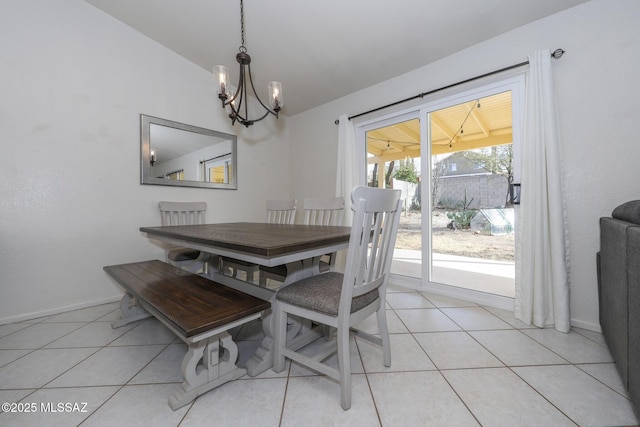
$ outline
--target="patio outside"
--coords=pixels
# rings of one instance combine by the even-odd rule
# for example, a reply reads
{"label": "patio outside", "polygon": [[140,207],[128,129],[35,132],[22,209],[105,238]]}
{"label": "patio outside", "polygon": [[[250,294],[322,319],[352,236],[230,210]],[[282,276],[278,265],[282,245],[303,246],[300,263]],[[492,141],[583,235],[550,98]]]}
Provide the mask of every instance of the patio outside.
{"label": "patio outside", "polygon": [[[367,131],[368,181],[371,186],[403,189],[405,212],[401,219],[392,268],[392,273],[419,278],[423,276],[422,212],[429,209],[431,216],[431,254],[425,254],[425,263],[431,255],[430,281],[514,298],[515,258],[513,207],[512,202],[513,163],[511,101],[511,93],[507,91],[442,109],[430,113],[430,171],[420,171],[421,142],[419,120],[413,119]],[[429,201],[420,199],[419,184],[430,182]],[[502,225],[496,224],[502,218]]]}

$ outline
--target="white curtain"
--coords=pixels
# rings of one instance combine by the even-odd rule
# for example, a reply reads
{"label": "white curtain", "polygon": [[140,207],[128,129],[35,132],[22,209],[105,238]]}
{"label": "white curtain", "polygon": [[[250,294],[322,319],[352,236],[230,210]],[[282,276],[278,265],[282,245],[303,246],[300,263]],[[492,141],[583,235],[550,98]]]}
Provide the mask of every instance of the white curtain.
{"label": "white curtain", "polygon": [[522,155],[521,202],[519,208],[517,233],[515,317],[527,324],[542,327],[553,325],[557,331],[566,332],[570,330],[569,290],[566,239],[566,226],[561,179],[561,162],[559,156],[559,141],[553,89],[550,50],[542,50],[529,56],[529,69],[527,74],[524,131]]}
{"label": "white curtain", "polygon": [[359,185],[361,180],[358,175],[359,165],[355,140],[355,130],[353,124],[346,115],[339,116],[339,130],[338,141],[337,164],[336,189],[335,192],[336,197],[344,197],[345,201],[345,211],[344,220],[346,225],[351,225],[352,220],[351,201],[350,197],[352,189],[357,185]]}
{"label": "white curtain", "polygon": [[[360,184],[359,170],[359,166],[355,136],[355,129],[352,123],[345,114],[339,117],[339,131],[338,140],[337,163],[336,188],[335,193],[336,197],[344,197],[345,203],[344,225],[352,225],[353,213],[351,210],[351,191],[355,186]],[[346,251],[338,251],[335,264],[336,271],[340,271],[344,272],[346,264]]]}

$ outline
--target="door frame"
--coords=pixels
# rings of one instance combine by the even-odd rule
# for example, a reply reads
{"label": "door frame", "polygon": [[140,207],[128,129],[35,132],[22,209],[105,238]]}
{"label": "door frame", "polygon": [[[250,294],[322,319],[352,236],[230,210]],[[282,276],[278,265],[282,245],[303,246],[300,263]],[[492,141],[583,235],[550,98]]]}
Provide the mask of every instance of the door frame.
{"label": "door frame", "polygon": [[[361,153],[359,161],[364,162],[364,170],[366,174],[366,133],[374,129],[417,118],[420,120],[421,155],[421,171],[429,171],[427,185],[421,186],[421,200],[428,200],[428,211],[432,209],[430,192],[431,184],[430,161],[431,157],[429,113],[451,106],[511,90],[512,104],[514,182],[520,182],[521,146],[523,131],[526,68],[508,71],[461,85],[433,95],[402,109],[391,107],[354,122],[357,152]],[[476,291],[430,281],[431,257],[431,219],[429,214],[426,221],[422,220],[422,278],[394,275],[390,274],[390,283],[418,290],[425,291],[509,310],[513,310],[514,306],[513,298]],[[366,183],[366,175],[362,178]]]}

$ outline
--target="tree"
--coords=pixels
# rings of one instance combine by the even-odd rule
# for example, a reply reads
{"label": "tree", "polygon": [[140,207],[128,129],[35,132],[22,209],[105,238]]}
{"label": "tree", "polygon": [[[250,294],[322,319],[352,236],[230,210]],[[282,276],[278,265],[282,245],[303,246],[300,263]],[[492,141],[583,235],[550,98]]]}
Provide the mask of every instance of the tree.
{"label": "tree", "polygon": [[393,176],[395,179],[411,183],[417,183],[419,179],[419,176],[416,170],[414,160],[415,159],[411,158],[406,160],[400,160],[399,167],[395,172]]}
{"label": "tree", "polygon": [[395,162],[393,160],[389,162],[389,164],[385,177],[385,188],[392,188],[392,183],[391,179],[392,179]]}
{"label": "tree", "polygon": [[432,183],[431,192],[432,210],[436,207],[438,203],[438,199],[440,191],[441,178],[444,176],[447,167],[444,161],[440,160],[433,163],[432,174]]}
{"label": "tree", "polygon": [[[390,161],[387,167],[385,167],[386,171],[384,174],[384,182],[385,184],[383,188],[392,188],[392,184],[391,180],[393,176],[394,166],[395,161]],[[378,177],[379,173],[378,168],[378,163],[375,163],[373,167],[371,185],[378,188]]]}
{"label": "tree", "polygon": [[513,181],[513,144],[506,144],[490,147],[490,150],[483,149],[479,151],[466,151],[462,153],[465,158],[474,163],[481,165],[482,168],[493,174],[504,176],[508,182],[508,189],[505,198],[505,204],[509,206],[512,185]]}

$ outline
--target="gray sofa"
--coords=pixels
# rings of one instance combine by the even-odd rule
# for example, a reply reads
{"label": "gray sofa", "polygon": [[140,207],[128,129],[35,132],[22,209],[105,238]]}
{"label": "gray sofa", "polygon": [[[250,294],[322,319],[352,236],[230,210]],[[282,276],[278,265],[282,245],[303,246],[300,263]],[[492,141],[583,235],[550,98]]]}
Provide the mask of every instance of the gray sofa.
{"label": "gray sofa", "polygon": [[618,370],[634,404],[637,414],[640,414],[640,200],[628,202],[618,207],[612,212],[612,217],[603,217],[600,221],[600,251],[597,256],[598,270],[599,314],[602,330]]}

